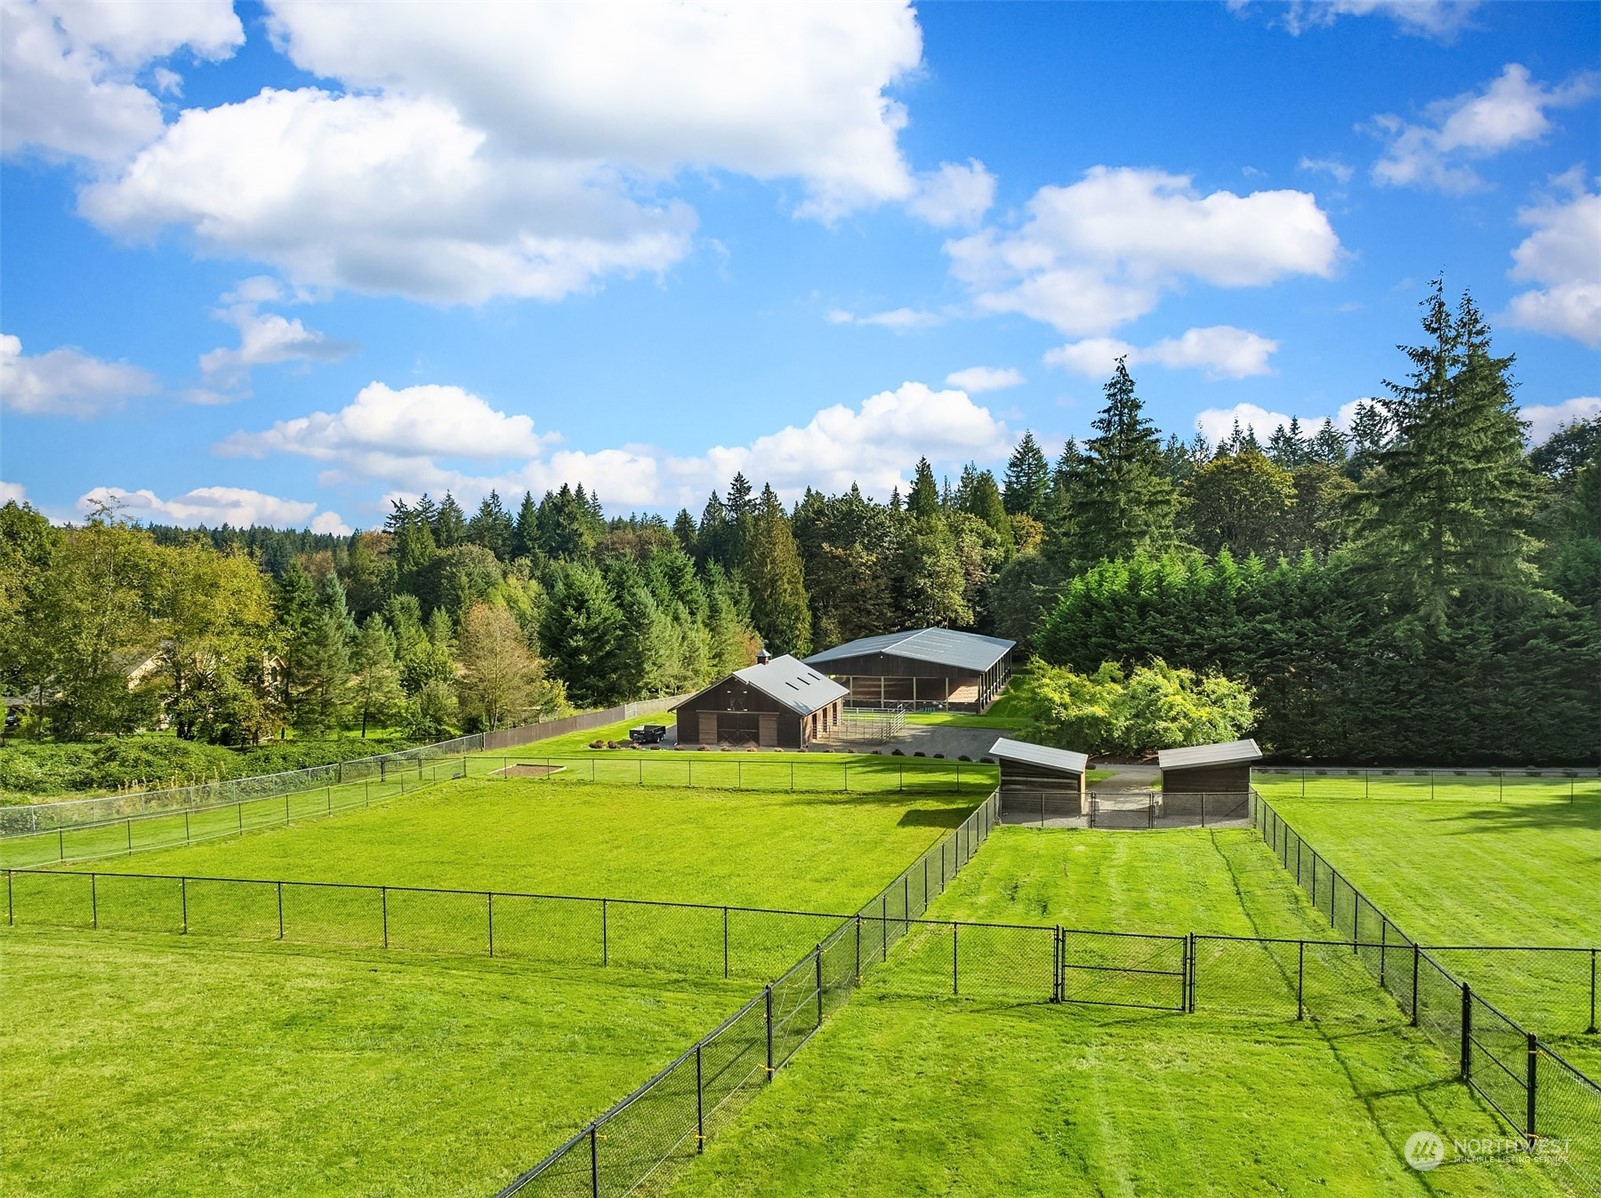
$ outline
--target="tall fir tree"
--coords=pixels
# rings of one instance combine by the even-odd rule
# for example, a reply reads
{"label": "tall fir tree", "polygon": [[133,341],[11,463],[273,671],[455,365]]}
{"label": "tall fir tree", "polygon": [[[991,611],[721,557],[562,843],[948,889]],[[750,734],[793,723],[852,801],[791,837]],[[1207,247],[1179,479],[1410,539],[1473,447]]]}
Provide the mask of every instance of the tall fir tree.
{"label": "tall fir tree", "polygon": [[1492,354],[1489,328],[1466,292],[1454,314],[1443,296],[1443,282],[1437,278],[1423,303],[1425,340],[1421,345],[1402,348],[1414,368],[1404,382],[1385,382],[1392,395],[1383,402],[1394,436],[1358,496],[1357,538],[1369,564],[1386,579],[1393,594],[1435,616],[1441,615],[1450,596],[1466,587],[1523,581],[1533,545],[1524,530],[1532,513],[1535,484],[1524,453],[1524,428],[1512,397],[1511,358]]}
{"label": "tall fir tree", "polygon": [[811,617],[800,554],[787,517],[770,485],[765,485],[755,508],[749,538],[744,551],[742,573],[750,594],[752,618],[756,628],[771,651],[803,657],[811,650]]}
{"label": "tall fir tree", "polygon": [[941,508],[939,489],[928,459],[924,457],[919,459],[914,471],[914,478],[906,499],[906,510],[915,520],[938,516]]}
{"label": "tall fir tree", "polygon": [[1043,522],[1046,504],[1051,486],[1051,472],[1049,464],[1031,431],[1026,429],[1008,462],[1004,478],[1003,499],[1006,513],[1028,515]]}
{"label": "tall fir tree", "polygon": [[1159,552],[1173,543],[1176,497],[1163,463],[1160,443],[1153,425],[1143,417],[1143,407],[1123,358],[1119,358],[1114,376],[1105,386],[1106,403],[1092,426],[1098,435],[1089,440],[1073,505],[1075,556],[1082,562],[1131,557],[1140,552]]}

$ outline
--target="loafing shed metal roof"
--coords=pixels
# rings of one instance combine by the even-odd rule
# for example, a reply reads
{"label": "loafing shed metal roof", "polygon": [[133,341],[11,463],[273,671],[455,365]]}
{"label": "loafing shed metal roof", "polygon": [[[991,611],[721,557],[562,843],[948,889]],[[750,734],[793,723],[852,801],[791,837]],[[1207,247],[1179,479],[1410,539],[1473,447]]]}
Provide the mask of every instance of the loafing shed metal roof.
{"label": "loafing shed metal roof", "polygon": [[1088,764],[1087,754],[1003,738],[998,738],[989,753],[998,759],[1023,763],[1074,774],[1084,774]]}
{"label": "loafing shed metal roof", "polygon": [[830,662],[877,653],[978,672],[989,670],[1016,646],[1013,641],[972,633],[936,628],[929,628],[860,638],[810,656],[806,659],[808,664],[825,665]]}
{"label": "loafing shed metal roof", "polygon": [[1234,741],[1172,749],[1160,750],[1158,756],[1158,765],[1164,771],[1222,765],[1241,764],[1261,759],[1263,755],[1253,738]]}

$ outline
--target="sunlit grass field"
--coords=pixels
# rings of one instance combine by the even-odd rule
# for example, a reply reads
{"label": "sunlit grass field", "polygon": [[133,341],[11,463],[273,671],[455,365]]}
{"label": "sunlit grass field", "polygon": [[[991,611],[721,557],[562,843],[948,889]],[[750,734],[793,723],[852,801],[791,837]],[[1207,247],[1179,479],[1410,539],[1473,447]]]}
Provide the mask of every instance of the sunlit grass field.
{"label": "sunlit grass field", "polygon": [[[1282,818],[1407,935],[1426,945],[1601,948],[1601,799],[1594,780],[1507,779],[1503,790],[1493,778],[1437,780],[1432,800],[1419,779],[1374,780],[1368,798],[1357,797],[1349,779],[1308,780],[1303,798],[1301,780],[1259,775],[1255,784]],[[1591,1024],[1591,954],[1587,952],[1477,952],[1459,949],[1435,953],[1439,961],[1509,1016],[1555,1042],[1560,1051],[1593,1076],[1601,1073],[1601,1036],[1583,1034]]]}
{"label": "sunlit grass field", "polygon": [[4,1111],[0,1124],[0,1191],[16,1195],[275,1195],[303,1193],[486,1195],[638,1084],[748,998],[749,983],[668,978],[615,968],[541,968],[467,957],[435,958],[233,943],[176,936],[0,928],[0,1055]]}
{"label": "sunlit grass field", "polygon": [[[1450,1138],[1501,1134],[1487,1106],[1454,1079],[1454,1064],[1428,1043],[1343,951],[1329,956],[1331,1009],[1298,1022],[1292,1008],[1244,1013],[1207,995],[1240,985],[1240,969],[1198,967],[1198,1014],[950,997],[909,997],[928,981],[914,932],[843,1010],[681,1179],[674,1194],[988,1195],[1303,1194],[1552,1194],[1562,1192],[1551,1178],[1522,1162],[1451,1166],[1425,1176],[1405,1165],[1401,1147],[1414,1130],[1433,1129]],[[1001,827],[928,914],[935,918],[1327,938],[1327,928],[1252,832],[1191,829],[1135,833],[1077,832]]]}
{"label": "sunlit grass field", "polygon": [[92,868],[169,875],[316,881],[695,902],[853,912],[940,836],[960,824],[977,800],[971,795],[948,793],[849,795],[832,793],[736,792],[601,785],[560,787],[530,779],[448,781],[385,804],[195,845],[133,853]]}

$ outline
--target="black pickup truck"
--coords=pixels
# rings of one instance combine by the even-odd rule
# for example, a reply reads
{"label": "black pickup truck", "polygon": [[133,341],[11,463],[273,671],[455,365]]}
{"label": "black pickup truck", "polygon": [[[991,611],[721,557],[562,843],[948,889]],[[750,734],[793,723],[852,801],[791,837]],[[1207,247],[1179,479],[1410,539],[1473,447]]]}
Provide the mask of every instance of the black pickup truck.
{"label": "black pickup truck", "polygon": [[630,729],[629,736],[631,742],[642,745],[661,743],[667,731],[666,725],[647,724]]}

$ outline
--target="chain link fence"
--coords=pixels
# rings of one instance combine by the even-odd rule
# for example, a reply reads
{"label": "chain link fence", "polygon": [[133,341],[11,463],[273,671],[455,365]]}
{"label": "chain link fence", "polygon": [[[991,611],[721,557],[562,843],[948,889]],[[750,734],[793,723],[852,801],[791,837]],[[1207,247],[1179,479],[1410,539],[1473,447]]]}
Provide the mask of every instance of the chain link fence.
{"label": "chain link fence", "polygon": [[279,792],[212,805],[148,811],[97,822],[58,825],[47,830],[0,835],[0,867],[26,868],[124,855],[146,849],[176,847],[369,806],[440,782],[465,778],[534,779],[769,792],[824,791],[877,794],[988,792],[994,785],[994,769],[968,763],[939,761],[863,760],[776,761],[729,759],[721,754],[698,760],[691,754],[618,753],[615,757],[589,758],[469,756],[456,741],[427,749],[457,748],[425,758],[397,753],[378,760],[373,776],[352,779],[348,761],[345,782],[330,781],[316,789]]}
{"label": "chain link fence", "polygon": [[[1458,1057],[1460,1077],[1493,1107],[1522,1140],[1525,1147],[1573,1182],[1601,1192],[1601,1085],[1570,1062],[1556,1047],[1512,1018],[1500,1005],[1500,991],[1508,990],[1536,1014],[1561,1013],[1550,1027],[1558,1034],[1576,1029],[1582,1020],[1588,1034],[1595,1034],[1590,968],[1596,951],[1531,948],[1430,948],[1417,945],[1301,837],[1266,801],[1256,796],[1253,823],[1279,859],[1350,946],[1353,955],[1433,1041]],[[1571,980],[1569,985],[1546,986],[1540,974],[1506,968],[1528,960]],[[1469,962],[1485,991],[1497,995],[1494,1004],[1446,964]],[[1554,1122],[1542,1122],[1542,1111]]]}
{"label": "chain link fence", "polygon": [[1003,789],[1003,812],[1006,823],[1057,827],[1132,830],[1175,827],[1212,826],[1227,824],[1244,826],[1249,822],[1251,797],[1248,792],[1188,793],[1164,794],[1158,791],[1087,792],[1082,801],[1072,793],[1033,791],[1013,786]]}
{"label": "chain link fence", "polygon": [[122,793],[86,799],[0,807],[0,838],[117,823],[144,815],[252,805],[267,800],[369,782],[384,786],[397,777],[418,775],[423,764],[485,752],[495,752],[572,732],[602,727],[625,719],[670,710],[684,695],[623,705],[520,727],[473,735],[344,762],[234,779],[217,780],[190,786]]}
{"label": "chain link fence", "polygon": [[1336,799],[1382,798],[1386,799],[1479,798],[1501,800],[1572,802],[1601,800],[1601,772],[1594,768],[1428,768],[1331,766],[1311,767],[1263,766],[1253,766],[1252,776],[1299,783],[1301,797]]}
{"label": "chain link fence", "polygon": [[796,1052],[850,996],[866,971],[888,959],[889,950],[919,925],[913,912],[924,910],[987,838],[998,817],[998,795],[992,794],[956,831],[944,837],[855,915],[830,917],[834,926],[809,951],[733,1015],[651,1079],[506,1187],[501,1195],[601,1196],[630,1194],[651,1179],[689,1161]]}

